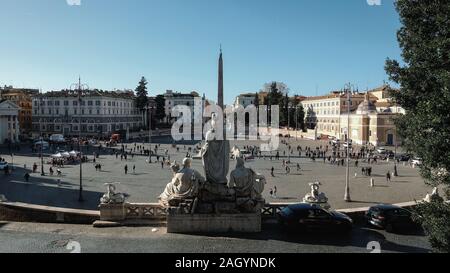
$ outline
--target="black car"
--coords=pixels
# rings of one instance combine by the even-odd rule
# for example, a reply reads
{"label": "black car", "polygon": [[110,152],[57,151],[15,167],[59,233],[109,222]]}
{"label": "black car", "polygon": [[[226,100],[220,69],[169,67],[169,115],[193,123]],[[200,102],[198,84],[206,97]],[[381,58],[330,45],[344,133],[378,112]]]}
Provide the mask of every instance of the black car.
{"label": "black car", "polygon": [[418,228],[418,226],[412,219],[412,215],[410,211],[394,205],[382,204],[370,207],[365,216],[367,223],[371,225],[379,228],[384,229],[389,232],[401,231],[413,229]]}
{"label": "black car", "polygon": [[344,214],[339,212],[323,210],[320,206],[304,203],[290,205],[281,210],[278,215],[278,222],[284,227],[291,231],[310,231],[314,232],[327,231],[327,232],[334,231],[347,232],[352,229],[353,222],[351,218]]}
{"label": "black car", "polygon": [[410,160],[412,157],[412,155],[408,154],[400,154],[402,155],[398,155],[397,158],[398,160],[402,162],[406,162]]}

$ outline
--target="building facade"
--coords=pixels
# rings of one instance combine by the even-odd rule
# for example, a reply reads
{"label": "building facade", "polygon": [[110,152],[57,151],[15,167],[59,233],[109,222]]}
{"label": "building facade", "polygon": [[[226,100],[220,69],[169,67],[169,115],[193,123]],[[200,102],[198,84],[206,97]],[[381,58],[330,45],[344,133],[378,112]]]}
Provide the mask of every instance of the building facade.
{"label": "building facade", "polygon": [[191,119],[201,119],[203,114],[203,110],[199,112],[194,111],[195,103],[197,100],[201,104],[201,108],[204,109],[207,104],[207,101],[204,94],[201,98],[198,93],[194,91],[190,93],[184,93],[174,92],[168,89],[164,95],[165,103],[165,122],[171,124],[176,121],[177,117],[172,117],[172,109],[176,106],[181,105],[189,107],[191,111]]}
{"label": "building facade", "polygon": [[20,107],[18,118],[19,120],[20,131],[20,135],[26,137],[31,133],[32,129],[32,96],[37,95],[40,91],[37,89],[15,88],[11,87],[0,88],[1,97],[0,99],[5,99],[11,101],[19,107]]}
{"label": "building facade", "polygon": [[[301,102],[305,110],[305,123],[308,129],[315,130],[318,135],[331,136],[345,141],[348,133],[351,140],[355,143],[364,145],[371,144],[376,146],[385,145],[393,145],[401,143],[399,138],[398,140],[394,120],[397,115],[404,114],[404,110],[399,106],[394,104],[388,96],[389,87],[384,86],[373,91],[369,91],[365,94],[357,92],[352,92],[348,103],[347,93],[343,92],[332,92],[328,95],[315,97],[310,97]],[[348,107],[350,103],[350,114],[348,115]]]}
{"label": "building facade", "polygon": [[19,141],[20,128],[19,121],[19,115],[20,107],[8,100],[2,99],[4,100],[0,100],[0,144],[14,143],[18,143]]}
{"label": "building facade", "polygon": [[235,98],[234,105],[234,107],[242,106],[245,108],[250,105],[255,105],[256,103],[260,104],[259,99],[259,93],[258,96],[258,102],[255,101],[257,93],[256,92],[254,93],[247,93],[241,94]]}
{"label": "building facade", "polygon": [[114,132],[125,130],[129,131],[137,130],[144,127],[144,115],[135,107],[135,97],[133,91],[107,91],[93,90],[83,91],[83,95],[79,98],[77,91],[64,90],[62,91],[54,91],[37,95],[33,97],[33,135],[36,136],[42,135],[47,136],[54,134],[62,134],[65,136],[76,136],[80,135],[85,136],[102,137],[109,136]]}

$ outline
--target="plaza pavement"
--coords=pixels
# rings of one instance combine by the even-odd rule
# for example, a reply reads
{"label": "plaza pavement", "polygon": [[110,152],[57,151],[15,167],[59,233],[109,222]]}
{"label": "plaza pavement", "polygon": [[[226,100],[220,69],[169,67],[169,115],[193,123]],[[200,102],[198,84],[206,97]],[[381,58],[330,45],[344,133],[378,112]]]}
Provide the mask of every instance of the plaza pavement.
{"label": "plaza pavement", "polygon": [[[29,182],[24,182],[24,163],[29,171],[34,163],[41,164],[37,155],[26,154],[29,150],[22,148],[23,155],[19,153],[14,156],[14,163],[15,169],[12,175],[6,176],[0,172],[0,194],[4,194],[11,201],[72,208],[97,209],[100,198],[106,189],[103,183],[112,182],[120,182],[118,190],[129,195],[128,202],[156,202],[158,196],[172,177],[171,170],[165,165],[163,169],[159,162],[150,164],[146,162],[147,157],[138,155],[125,161],[108,154],[102,154],[96,163],[102,163],[102,171],[96,171],[92,162],[83,164],[83,192],[84,202],[78,202],[79,176],[79,165],[68,165],[62,168],[63,177],[49,176],[48,171],[49,165],[45,165],[46,176],[42,177],[39,172],[32,174]],[[308,183],[318,181],[322,182],[321,191],[325,192],[332,207],[336,209],[356,207],[364,207],[379,203],[399,203],[423,198],[431,189],[424,184],[416,169],[400,164],[398,168],[399,177],[393,177],[391,183],[387,183],[385,177],[387,171],[393,172],[394,162],[381,162],[372,165],[375,182],[375,187],[371,188],[369,177],[362,176],[361,167],[368,165],[361,162],[357,169],[352,161],[350,171],[350,191],[353,202],[349,203],[343,201],[346,167],[327,164],[320,159],[314,162],[306,158],[298,158],[298,153],[294,152],[291,158],[291,173],[287,176],[282,165],[282,160],[257,159],[246,162],[246,166],[266,176],[267,180],[264,196],[267,202],[299,202],[310,189]],[[178,145],[180,152],[168,144],[162,144],[157,153],[163,154],[165,149],[169,150],[170,159],[181,162],[190,146]],[[321,145],[325,146],[327,142],[302,139],[290,139],[289,142],[293,149],[298,145],[314,148]],[[260,143],[255,141],[238,141],[230,143],[241,148],[245,145],[254,145]],[[192,167],[203,173],[201,160],[193,160]],[[277,186],[277,198],[269,197],[269,189]],[[11,162],[11,157],[2,150],[1,157],[5,157],[7,161]],[[287,149],[287,145],[280,144],[280,155]],[[275,169],[275,177],[271,177],[270,170],[273,165]],[[235,162],[230,159],[230,171],[234,169]],[[97,149],[91,147],[88,156],[92,160],[92,152]],[[301,166],[302,170],[297,173],[296,166],[297,161]],[[124,174],[124,165],[128,165],[128,175]],[[57,181],[58,177],[62,181],[62,185],[58,186]],[[127,149],[135,146],[132,144],[127,144]],[[137,167],[133,174],[133,165]]]}

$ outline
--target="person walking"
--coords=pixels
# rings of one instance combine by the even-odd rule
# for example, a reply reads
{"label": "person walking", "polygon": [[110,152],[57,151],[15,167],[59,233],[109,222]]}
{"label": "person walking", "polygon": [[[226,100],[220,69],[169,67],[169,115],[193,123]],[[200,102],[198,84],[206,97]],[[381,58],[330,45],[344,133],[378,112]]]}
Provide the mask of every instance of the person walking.
{"label": "person walking", "polygon": [[29,181],[30,176],[28,172],[26,172],[24,176],[26,182],[30,182]]}
{"label": "person walking", "polygon": [[277,188],[278,187],[274,186],[273,192],[273,196],[276,200],[277,196]]}
{"label": "person walking", "polygon": [[391,175],[389,171],[386,173],[386,180],[387,182],[391,182]]}
{"label": "person walking", "polygon": [[272,198],[274,197],[273,194],[273,190],[271,187],[269,193]]}
{"label": "person walking", "polygon": [[128,166],[126,165],[125,164],[124,169],[125,174],[129,173],[128,172]]}
{"label": "person walking", "polygon": [[289,175],[290,173],[290,168],[287,164],[286,166],[286,175]]}
{"label": "person walking", "polygon": [[271,172],[272,177],[275,177],[274,172],[274,168],[272,165]]}
{"label": "person walking", "polygon": [[133,165],[133,174],[135,174],[135,171],[136,167],[137,166]]}

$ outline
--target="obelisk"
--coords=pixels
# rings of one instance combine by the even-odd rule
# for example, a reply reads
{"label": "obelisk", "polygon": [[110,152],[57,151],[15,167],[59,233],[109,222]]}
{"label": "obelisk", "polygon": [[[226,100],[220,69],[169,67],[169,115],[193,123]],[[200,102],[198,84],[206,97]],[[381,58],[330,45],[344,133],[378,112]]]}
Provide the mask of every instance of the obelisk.
{"label": "obelisk", "polygon": [[220,106],[223,111],[224,104],[223,99],[223,62],[222,53],[222,49],[220,48],[219,66],[218,73],[218,106]]}

